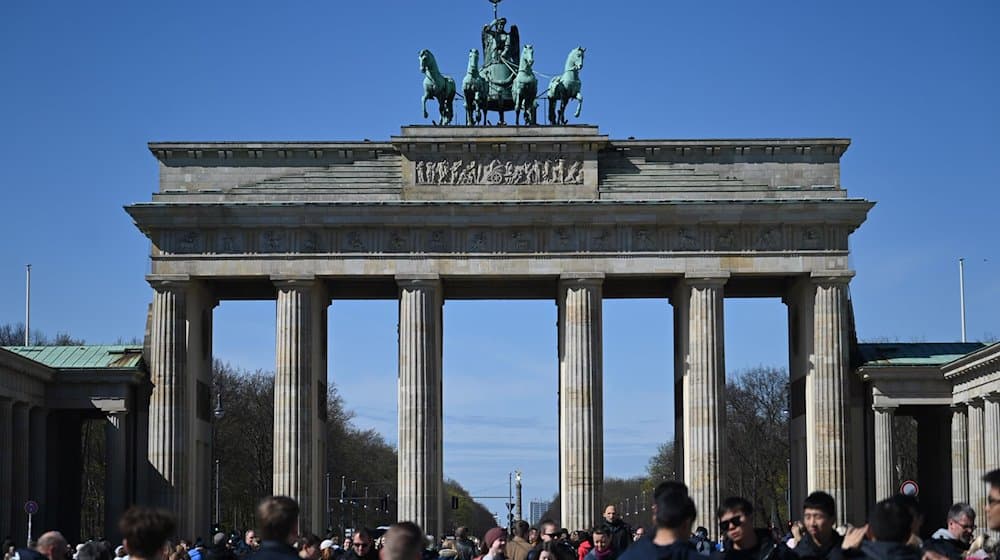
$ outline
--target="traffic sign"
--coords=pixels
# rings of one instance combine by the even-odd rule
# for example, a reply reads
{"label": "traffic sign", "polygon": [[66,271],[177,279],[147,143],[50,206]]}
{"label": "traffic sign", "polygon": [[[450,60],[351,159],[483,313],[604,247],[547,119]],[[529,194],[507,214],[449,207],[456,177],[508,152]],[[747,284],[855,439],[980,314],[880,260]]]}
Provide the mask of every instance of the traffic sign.
{"label": "traffic sign", "polygon": [[39,508],[38,503],[32,500],[27,500],[24,505],[24,512],[29,515],[33,515],[37,513]]}
{"label": "traffic sign", "polygon": [[919,493],[919,486],[916,481],[910,480],[905,480],[900,486],[899,492],[903,495],[910,496],[917,496]]}

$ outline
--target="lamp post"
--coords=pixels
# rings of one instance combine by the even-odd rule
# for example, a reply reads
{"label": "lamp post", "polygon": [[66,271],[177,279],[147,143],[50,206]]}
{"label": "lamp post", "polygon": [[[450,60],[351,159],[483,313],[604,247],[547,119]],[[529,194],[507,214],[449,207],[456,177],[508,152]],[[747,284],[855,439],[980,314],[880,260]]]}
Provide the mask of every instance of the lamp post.
{"label": "lamp post", "polygon": [[213,411],[213,415],[216,421],[213,425],[213,452],[215,456],[214,466],[215,470],[215,486],[214,490],[215,498],[215,525],[218,526],[221,520],[221,502],[220,498],[221,476],[220,459],[218,454],[215,449],[216,424],[221,420],[224,415],[224,411],[221,400],[221,394],[217,385],[216,397],[217,395],[216,405]]}

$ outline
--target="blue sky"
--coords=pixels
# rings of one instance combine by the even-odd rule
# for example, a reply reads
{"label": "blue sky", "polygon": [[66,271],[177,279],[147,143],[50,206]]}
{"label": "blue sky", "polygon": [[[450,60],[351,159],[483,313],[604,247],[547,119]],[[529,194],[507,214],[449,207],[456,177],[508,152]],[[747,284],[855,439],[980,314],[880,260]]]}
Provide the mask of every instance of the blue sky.
{"label": "blue sky", "polygon": [[[62,330],[96,343],[141,335],[150,291],[145,281],[148,245],[120,207],[151,198],[158,170],[145,142],[172,140],[291,140],[386,139],[405,124],[422,122],[417,51],[431,48],[445,72],[461,80],[468,50],[479,45],[479,29],[493,16],[486,0],[346,2],[60,2],[13,0],[0,5],[0,322],[23,321],[24,263],[34,264],[33,326],[50,333]],[[957,258],[967,259],[968,328],[971,337],[1000,336],[1000,267],[996,213],[1000,199],[999,33],[1000,5],[990,1],[940,2],[592,2],[505,0],[500,10],[535,48],[536,70],[552,75],[575,45],[587,47],[582,122],[597,124],[613,138],[848,137],[854,142],[842,160],[842,182],[852,195],[879,202],[852,240],[853,296],[860,337],[936,341],[959,337]],[[449,302],[445,305],[445,471],[477,495],[505,493],[507,473],[516,467],[525,472],[525,498],[550,496],[557,486],[555,305],[551,302]],[[606,472],[617,477],[639,474],[656,445],[671,436],[671,307],[656,300],[609,300],[604,304]],[[395,441],[395,306],[393,302],[337,302],[331,308],[330,374],[362,427],[374,427]],[[756,365],[786,365],[785,311],[777,299],[726,303],[727,366],[731,372]],[[241,367],[271,369],[273,362],[273,303],[226,302],[216,312],[216,355]]]}

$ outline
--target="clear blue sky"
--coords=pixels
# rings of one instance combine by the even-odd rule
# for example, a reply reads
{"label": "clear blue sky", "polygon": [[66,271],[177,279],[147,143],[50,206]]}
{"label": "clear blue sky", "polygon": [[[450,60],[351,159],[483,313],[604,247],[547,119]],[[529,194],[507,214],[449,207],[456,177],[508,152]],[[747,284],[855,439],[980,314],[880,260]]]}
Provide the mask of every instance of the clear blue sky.
{"label": "clear blue sky", "polygon": [[[420,123],[417,50],[431,48],[445,71],[461,79],[468,49],[479,46],[479,30],[492,16],[487,0],[346,2],[59,2],[16,0],[0,3],[0,322],[23,321],[24,263],[35,265],[33,326],[50,333],[61,329],[94,343],[141,335],[150,290],[144,281],[149,245],[120,207],[149,199],[156,186],[156,163],[145,147],[147,141],[204,140],[386,139],[404,124]],[[957,258],[966,256],[969,336],[1000,335],[1000,261],[996,215],[1000,202],[998,87],[1000,83],[1000,4],[993,2],[717,2],[506,0],[500,9],[535,48],[537,70],[551,75],[575,45],[586,46],[583,120],[615,138],[850,137],[854,142],[843,159],[843,183],[852,195],[879,202],[853,239],[853,297],[860,336],[933,341],[956,340],[959,335]],[[525,498],[548,497],[557,487],[555,306],[550,302],[449,302],[445,308],[446,473],[477,494],[506,493],[507,472],[518,467],[525,472]],[[617,477],[639,474],[657,444],[671,437],[671,309],[663,300],[614,300],[605,302],[606,472]],[[393,302],[335,302],[331,311],[330,374],[362,427],[374,427],[395,441],[395,307]],[[785,310],[778,300],[740,301],[726,302],[727,367],[731,372],[758,364],[786,365]],[[241,367],[271,369],[273,362],[273,303],[227,303],[216,311],[216,355]]]}

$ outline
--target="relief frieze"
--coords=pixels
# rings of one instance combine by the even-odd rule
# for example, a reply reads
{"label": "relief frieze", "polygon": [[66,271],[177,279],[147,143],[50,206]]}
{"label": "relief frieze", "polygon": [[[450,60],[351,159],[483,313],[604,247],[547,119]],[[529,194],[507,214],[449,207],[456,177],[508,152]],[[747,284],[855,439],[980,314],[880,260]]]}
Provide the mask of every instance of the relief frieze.
{"label": "relief frieze", "polygon": [[436,159],[419,160],[415,162],[415,183],[419,185],[524,185],[557,184],[582,184],[584,180],[583,163],[580,158],[566,157],[541,157],[536,154],[521,154],[507,157],[503,159],[491,156],[444,157]]}
{"label": "relief frieze", "polygon": [[159,236],[164,254],[375,254],[379,253],[416,254],[438,253],[444,254],[646,253],[698,252],[711,253],[764,253],[794,251],[847,251],[848,230],[843,227],[765,225],[761,226],[697,225],[612,225],[592,224],[559,226],[445,227],[344,228],[312,229],[180,230],[164,231]]}

